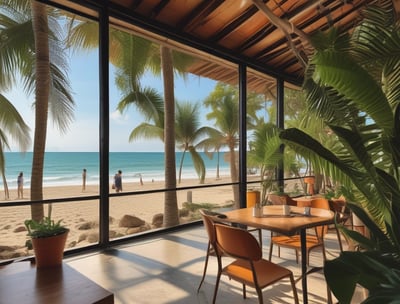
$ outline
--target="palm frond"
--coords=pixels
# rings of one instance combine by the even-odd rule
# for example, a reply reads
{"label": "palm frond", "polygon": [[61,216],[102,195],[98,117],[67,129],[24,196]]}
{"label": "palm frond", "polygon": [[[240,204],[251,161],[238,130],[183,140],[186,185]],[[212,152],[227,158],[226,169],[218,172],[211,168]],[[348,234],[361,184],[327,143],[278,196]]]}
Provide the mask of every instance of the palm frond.
{"label": "palm frond", "polygon": [[206,171],[204,161],[201,156],[195,149],[194,147],[190,147],[189,150],[190,155],[191,155],[194,166],[195,169],[200,181],[200,183],[204,183]]}
{"label": "palm frond", "polygon": [[[30,144],[31,143],[30,134],[29,135],[30,130],[29,126],[25,123],[23,119],[19,113],[9,100],[4,96],[0,94],[0,130],[1,130],[11,136],[19,145],[22,151],[26,151]],[[3,144],[8,143],[4,137],[2,140]]]}
{"label": "palm frond", "polygon": [[140,124],[131,131],[129,138],[129,142],[132,142],[139,138],[152,139],[157,138],[155,139],[160,139],[163,141],[164,136],[163,127],[162,127],[145,122]]}
{"label": "palm frond", "polygon": [[[370,74],[345,54],[326,50],[316,54],[313,58],[312,62],[315,66],[314,78],[317,79],[319,84],[325,86],[334,87],[338,92],[354,102],[358,107],[363,109],[387,134],[391,134],[393,123],[393,113],[381,88]],[[364,81],[359,81],[360,78]]]}
{"label": "palm frond", "polygon": [[140,88],[140,90],[132,91],[123,97],[119,103],[118,102],[117,109],[122,113],[127,110],[131,106],[135,106],[138,111],[145,116],[145,119],[154,121],[158,125],[163,125],[164,117],[164,102],[162,96],[153,88],[146,87],[144,88]]}

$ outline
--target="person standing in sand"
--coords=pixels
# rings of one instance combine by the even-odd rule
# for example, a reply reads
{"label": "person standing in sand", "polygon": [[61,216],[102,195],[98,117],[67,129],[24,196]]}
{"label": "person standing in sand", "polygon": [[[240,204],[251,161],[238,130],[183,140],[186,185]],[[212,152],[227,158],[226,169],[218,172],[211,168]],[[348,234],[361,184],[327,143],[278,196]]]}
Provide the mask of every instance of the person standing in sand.
{"label": "person standing in sand", "polygon": [[120,170],[118,170],[118,172],[114,177],[114,184],[115,190],[117,193],[122,191],[122,171]]}
{"label": "person standing in sand", "polygon": [[87,171],[84,167],[82,174],[82,191],[85,191],[86,187],[86,177]]}
{"label": "person standing in sand", "polygon": [[20,172],[17,178],[17,186],[18,198],[23,198],[23,182],[24,184],[23,176],[23,172]]}

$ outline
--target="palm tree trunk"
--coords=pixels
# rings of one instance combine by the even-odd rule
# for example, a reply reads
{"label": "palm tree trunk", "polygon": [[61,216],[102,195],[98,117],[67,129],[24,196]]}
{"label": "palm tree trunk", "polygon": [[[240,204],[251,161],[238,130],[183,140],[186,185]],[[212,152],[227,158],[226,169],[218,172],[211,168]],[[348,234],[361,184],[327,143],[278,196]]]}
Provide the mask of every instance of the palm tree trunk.
{"label": "palm tree trunk", "polygon": [[180,185],[181,181],[181,177],[183,164],[186,151],[186,149],[185,149],[182,154],[181,161],[180,159],[179,173],[178,182]]}
{"label": "palm tree trunk", "polygon": [[7,201],[10,197],[9,196],[9,191],[7,182],[6,177],[4,173],[4,170],[2,173],[3,186],[4,185],[5,198]]}
{"label": "palm tree trunk", "polygon": [[[49,53],[48,26],[46,6],[38,1],[32,0],[31,3],[33,28],[35,40],[36,67],[35,110],[35,128],[34,133],[33,156],[31,179],[31,200],[39,201],[43,199],[43,176],[44,158],[47,130],[49,93],[50,89],[50,64]],[[44,216],[43,204],[33,204],[31,207],[31,215],[33,220],[41,220]]]}
{"label": "palm tree trunk", "polygon": [[217,155],[217,162],[216,175],[216,179],[219,180],[220,178],[220,152],[218,148]]}
{"label": "palm tree trunk", "polygon": [[[174,92],[174,81],[173,66],[171,50],[164,46],[160,46],[161,59],[164,90],[164,110],[165,114],[164,121],[164,138],[165,160],[165,189],[176,189],[176,168],[175,145],[175,115]],[[176,191],[165,191],[164,216],[163,226],[166,227],[174,226],[179,224],[177,198]]]}

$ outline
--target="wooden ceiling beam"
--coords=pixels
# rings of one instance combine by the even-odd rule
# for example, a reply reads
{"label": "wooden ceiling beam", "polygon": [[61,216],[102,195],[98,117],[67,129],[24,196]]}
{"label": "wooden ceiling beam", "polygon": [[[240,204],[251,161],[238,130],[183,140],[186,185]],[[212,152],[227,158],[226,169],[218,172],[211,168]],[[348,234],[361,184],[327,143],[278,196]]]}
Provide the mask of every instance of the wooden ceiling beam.
{"label": "wooden ceiling beam", "polygon": [[[256,44],[264,39],[272,32],[277,28],[273,24],[268,24],[261,29],[255,33],[248,39],[239,47],[234,50],[236,51],[242,52]],[[321,0],[315,0],[313,1],[309,1],[295,9],[289,13],[281,8],[283,15],[279,18],[286,18],[290,20],[297,17],[303,10],[307,11],[311,9],[320,4]]]}
{"label": "wooden ceiling beam", "polygon": [[161,0],[154,8],[151,13],[150,17],[152,18],[156,18],[160,13],[168,4],[171,1],[169,0]]}
{"label": "wooden ceiling beam", "polygon": [[235,51],[242,52],[246,51],[245,50],[250,48],[256,44],[264,39],[276,29],[272,24],[267,24],[262,28],[258,31],[256,32],[250,37],[243,42],[240,46],[235,49]]}
{"label": "wooden ceiling beam", "polygon": [[277,16],[260,0],[252,0],[253,4],[256,5],[259,10],[264,13],[271,23],[284,32],[285,36],[286,36],[291,33],[293,33],[300,37],[306,43],[310,43],[308,35],[300,30],[292,23],[285,19],[282,19]]}
{"label": "wooden ceiling beam", "polygon": [[144,0],[134,0],[131,5],[128,6],[128,8],[134,10],[138,7],[140,6],[143,1]]}
{"label": "wooden ceiling beam", "polygon": [[308,64],[305,57],[301,54],[292,41],[292,34],[297,35],[302,41],[305,45],[304,50],[305,47],[312,48],[310,41],[310,39],[307,34],[302,31],[293,23],[284,18],[277,17],[261,0],[252,0],[253,4],[262,12],[263,12],[270,22],[276,27],[282,31],[286,39],[288,46],[293,52],[300,64],[304,67]]}
{"label": "wooden ceiling beam", "polygon": [[[271,54],[272,51],[284,43],[285,43],[285,38],[283,38],[273,43],[275,44],[272,44],[255,54],[255,57],[259,60],[263,60],[265,56],[266,57],[270,58]],[[316,16],[308,20],[304,23],[298,25],[298,28],[303,31],[305,28],[310,26],[321,18],[321,15],[316,15]],[[360,9],[361,6],[362,8],[362,4],[358,3],[360,4],[354,6],[351,10],[345,14],[337,15],[339,16],[343,16],[344,17],[352,13],[356,10]],[[340,9],[340,8],[343,4],[338,4],[332,8],[331,7],[331,11],[333,10]],[[324,30],[330,27],[327,24],[322,27],[319,27],[320,30]],[[331,21],[335,23],[343,19],[339,17]],[[346,31],[350,28],[348,27],[344,28],[343,26],[342,31]],[[334,1],[329,1],[325,4],[330,4],[336,2]],[[322,17],[323,17],[329,12],[325,12],[323,16]],[[297,18],[293,15],[293,19]],[[317,3],[314,3],[314,7],[315,5]],[[311,7],[309,5],[308,9]]]}
{"label": "wooden ceiling beam", "polygon": [[203,1],[184,18],[177,24],[177,28],[181,29],[185,32],[190,32],[210,14],[216,10],[220,5],[224,3],[224,0],[212,0],[210,1],[206,0],[204,1]]}
{"label": "wooden ceiling beam", "polygon": [[248,8],[240,15],[225,26],[218,32],[214,35],[209,38],[209,41],[214,43],[219,41],[228,35],[245,22],[256,13],[258,12],[258,10],[255,6],[251,6]]}

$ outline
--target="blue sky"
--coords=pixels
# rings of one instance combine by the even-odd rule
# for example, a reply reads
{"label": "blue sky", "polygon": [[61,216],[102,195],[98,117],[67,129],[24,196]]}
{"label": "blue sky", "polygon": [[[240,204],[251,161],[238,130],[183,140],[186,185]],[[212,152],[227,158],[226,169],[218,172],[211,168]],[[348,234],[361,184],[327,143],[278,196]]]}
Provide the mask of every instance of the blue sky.
{"label": "blue sky", "polygon": [[[98,63],[97,52],[79,54],[75,53],[70,63],[69,75],[75,102],[75,119],[66,134],[60,134],[50,120],[48,125],[47,146],[46,151],[98,151],[99,105],[98,72]],[[110,87],[110,151],[128,151],[132,152],[163,151],[163,144],[159,141],[142,140],[138,143],[129,143],[128,138],[132,129],[144,120],[132,106],[123,115],[115,110],[121,96],[114,86],[113,74],[111,74]],[[186,80],[180,79],[175,79],[175,98],[180,101],[202,102],[215,87],[216,81],[191,75]],[[15,106],[31,129],[31,136],[33,139],[34,117],[34,109],[32,105],[34,101],[34,95],[27,97],[18,84],[15,90],[4,93]],[[149,74],[144,77],[142,84],[150,86],[162,93],[162,79]],[[18,151],[17,146],[12,142],[12,152]],[[207,109],[202,109],[202,114],[204,117]]]}

